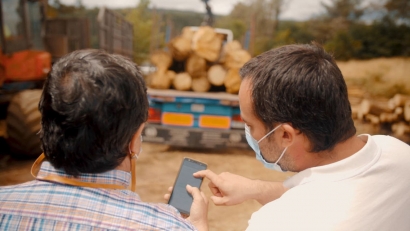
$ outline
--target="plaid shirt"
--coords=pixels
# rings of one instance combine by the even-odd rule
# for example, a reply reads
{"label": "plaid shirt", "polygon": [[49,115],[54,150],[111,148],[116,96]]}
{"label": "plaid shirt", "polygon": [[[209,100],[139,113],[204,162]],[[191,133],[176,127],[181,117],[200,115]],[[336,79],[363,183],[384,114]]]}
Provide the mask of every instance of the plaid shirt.
{"label": "plaid shirt", "polygon": [[[35,180],[20,185],[0,187],[0,230],[117,230],[196,230],[191,224],[183,219],[175,208],[166,204],[143,203],[138,195],[128,190],[116,190],[70,186],[52,182]],[[79,177],[81,181],[109,184],[130,185],[130,173],[118,170],[113,170],[102,174],[84,174]],[[49,162],[43,162],[40,170],[39,175],[47,175],[51,173],[62,176],[67,176],[64,172],[53,168]]]}

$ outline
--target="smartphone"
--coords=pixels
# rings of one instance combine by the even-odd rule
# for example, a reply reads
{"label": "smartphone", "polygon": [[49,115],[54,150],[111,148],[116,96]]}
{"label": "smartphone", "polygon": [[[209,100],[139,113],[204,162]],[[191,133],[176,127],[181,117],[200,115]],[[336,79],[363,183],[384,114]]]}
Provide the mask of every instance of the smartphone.
{"label": "smartphone", "polygon": [[193,197],[187,192],[186,187],[188,184],[194,187],[200,188],[201,184],[202,184],[203,178],[195,178],[192,174],[200,170],[204,170],[208,167],[206,164],[189,158],[184,158],[183,160],[173,187],[173,191],[172,192],[168,204],[173,206],[182,214],[189,215],[191,206],[193,201]]}

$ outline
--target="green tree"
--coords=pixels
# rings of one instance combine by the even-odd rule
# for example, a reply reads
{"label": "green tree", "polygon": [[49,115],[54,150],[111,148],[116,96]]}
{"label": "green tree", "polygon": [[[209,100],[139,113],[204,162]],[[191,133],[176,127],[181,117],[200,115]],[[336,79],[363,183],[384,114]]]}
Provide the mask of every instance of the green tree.
{"label": "green tree", "polygon": [[341,18],[347,21],[353,21],[359,19],[363,14],[364,10],[361,5],[363,1],[364,0],[332,0],[330,4],[329,4],[322,2],[321,5],[325,8],[327,16],[327,17],[333,19],[337,18]]}
{"label": "green tree", "polygon": [[150,1],[148,0],[141,0],[138,6],[134,8],[129,10],[126,14],[126,19],[133,24],[134,34],[134,57],[136,63],[140,64],[148,59],[150,51],[150,46],[152,30],[152,20],[151,13],[148,8]]}
{"label": "green tree", "polygon": [[408,23],[410,19],[410,0],[388,0],[384,5],[385,7],[389,12],[392,16],[393,18],[398,19],[406,20]]}
{"label": "green tree", "polygon": [[274,47],[275,45],[275,37],[279,27],[279,17],[286,4],[290,0],[249,0],[236,4],[228,16],[216,21],[216,26],[227,28],[232,30],[235,38],[241,40],[249,29],[251,32],[251,47],[254,48],[250,51],[255,55],[259,54]]}
{"label": "green tree", "polygon": [[355,57],[356,53],[360,50],[362,45],[361,41],[357,40],[354,39],[348,31],[340,31],[340,32],[336,34],[333,38],[324,45],[324,48],[328,51],[332,52],[337,60],[347,60]]}

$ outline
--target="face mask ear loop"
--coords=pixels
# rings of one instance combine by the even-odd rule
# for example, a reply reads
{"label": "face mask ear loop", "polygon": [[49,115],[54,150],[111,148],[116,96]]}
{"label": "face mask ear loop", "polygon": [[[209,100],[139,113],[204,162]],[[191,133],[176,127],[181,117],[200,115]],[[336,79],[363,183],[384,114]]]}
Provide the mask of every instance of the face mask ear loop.
{"label": "face mask ear loop", "polygon": [[288,147],[286,147],[279,158],[278,159],[275,163],[275,164],[279,164],[278,163],[281,159],[285,153]]}
{"label": "face mask ear loop", "polygon": [[138,155],[135,153],[131,151],[130,146],[129,147],[129,151],[131,163],[131,190],[132,192],[136,192],[136,162],[138,158]]}
{"label": "face mask ear loop", "polygon": [[258,141],[257,142],[258,144],[264,139],[271,134],[281,126],[283,124],[281,124],[279,125],[272,130],[264,136]]}

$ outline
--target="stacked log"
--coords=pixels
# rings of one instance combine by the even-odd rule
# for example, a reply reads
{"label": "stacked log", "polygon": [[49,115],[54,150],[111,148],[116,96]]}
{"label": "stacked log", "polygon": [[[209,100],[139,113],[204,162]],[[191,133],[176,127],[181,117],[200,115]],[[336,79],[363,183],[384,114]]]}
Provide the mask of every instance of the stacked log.
{"label": "stacked log", "polygon": [[247,51],[243,49],[240,43],[236,40],[224,43],[220,34],[217,34],[213,28],[207,26],[200,27],[195,31],[188,27],[184,28],[181,35],[172,39],[167,45],[170,51],[158,51],[153,53],[150,58],[152,64],[154,64],[158,69],[148,77],[148,85],[153,88],[162,89],[172,89],[187,91],[191,90],[196,92],[219,91],[224,91],[234,94],[238,93],[241,81],[239,70],[245,63],[251,59],[251,55]]}
{"label": "stacked log", "polygon": [[376,126],[383,126],[383,128],[389,128],[393,136],[397,137],[406,141],[410,142],[410,95],[396,94],[392,98],[388,99],[370,99],[366,98],[361,101],[359,105],[352,105],[352,117],[361,121],[370,123]]}

